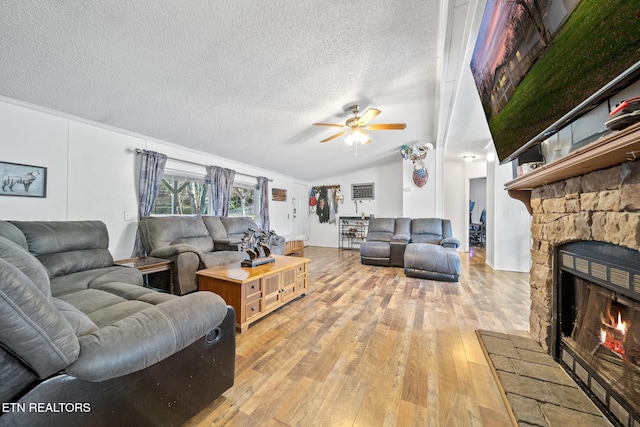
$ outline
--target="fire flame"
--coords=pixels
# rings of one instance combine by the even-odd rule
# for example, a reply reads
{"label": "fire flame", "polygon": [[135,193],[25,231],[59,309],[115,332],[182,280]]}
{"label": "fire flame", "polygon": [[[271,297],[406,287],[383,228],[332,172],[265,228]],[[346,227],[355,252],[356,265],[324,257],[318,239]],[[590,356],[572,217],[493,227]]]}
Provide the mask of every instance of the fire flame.
{"label": "fire flame", "polygon": [[600,341],[604,346],[621,355],[625,355],[624,344],[624,337],[628,328],[628,325],[626,321],[622,321],[621,312],[618,310],[617,317],[617,322],[611,315],[610,319],[610,323],[606,323],[603,319],[603,325],[607,328],[601,328],[600,335]]}

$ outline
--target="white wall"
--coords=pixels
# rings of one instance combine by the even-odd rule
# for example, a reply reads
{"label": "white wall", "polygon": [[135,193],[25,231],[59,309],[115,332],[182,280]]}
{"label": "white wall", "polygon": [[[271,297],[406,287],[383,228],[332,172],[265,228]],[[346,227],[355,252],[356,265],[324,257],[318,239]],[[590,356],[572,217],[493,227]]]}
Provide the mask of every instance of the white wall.
{"label": "white wall", "polygon": [[0,102],[0,160],[8,162],[47,167],[47,198],[18,197],[0,196],[0,218],[28,220],[40,219],[45,214],[52,220],[64,220],[67,216],[67,173],[68,121],[51,115],[44,115],[32,110],[20,108]]}
{"label": "white wall", "polygon": [[496,160],[497,156],[492,146],[491,151],[488,155],[487,168],[487,232],[486,261],[488,265],[497,270],[504,270],[522,272],[528,272],[531,264],[531,257],[530,253],[531,245],[531,218],[523,203],[510,197],[504,188],[504,184],[513,179],[512,164],[501,165]]}
{"label": "white wall", "polygon": [[[137,223],[137,170],[140,159],[132,152],[137,148],[159,151],[173,158],[205,165],[209,164],[232,168],[238,172],[257,176],[262,175],[273,179],[269,187],[287,189],[287,202],[270,201],[271,228],[282,234],[293,233],[292,202],[294,184],[300,181],[284,175],[183,148],[168,142],[154,140],[123,130],[115,129],[2,97],[0,101],[0,149],[2,161],[47,167],[47,198],[35,198],[0,196],[0,219],[17,220],[74,220],[97,219],[106,223],[110,237],[110,251],[116,260],[131,256]],[[195,166],[179,161],[169,161],[172,167],[204,173],[205,166]],[[131,213],[131,220],[125,220],[125,212]]]}
{"label": "white wall", "polygon": [[424,162],[430,177],[427,182],[423,187],[419,187],[414,184],[412,176],[414,168],[411,161],[402,161],[402,186],[403,190],[402,207],[402,216],[413,218],[423,218],[438,217],[437,189],[440,184],[437,165],[438,161],[438,157],[436,153],[437,149],[430,150]]}
{"label": "white wall", "polygon": [[484,161],[465,162],[463,161],[447,161],[444,169],[444,212],[443,217],[451,220],[453,236],[459,239],[461,243],[459,251],[468,251],[469,203],[470,179],[486,177],[487,166]]}
{"label": "white wall", "polygon": [[[376,217],[402,217],[402,200],[403,194],[402,185],[402,160],[398,155],[398,162],[375,168],[365,169],[342,175],[326,178],[313,182],[311,186],[334,185],[340,185],[344,198],[344,203],[339,204],[336,217],[345,216],[352,216],[361,215],[362,211],[368,216],[373,213]],[[338,232],[338,220],[334,223],[320,223],[317,215],[313,213],[308,215],[309,219],[310,236],[307,244],[314,246],[337,247],[339,243]],[[375,200],[358,202],[357,213],[355,203],[351,198],[351,184],[366,183],[375,183]]]}

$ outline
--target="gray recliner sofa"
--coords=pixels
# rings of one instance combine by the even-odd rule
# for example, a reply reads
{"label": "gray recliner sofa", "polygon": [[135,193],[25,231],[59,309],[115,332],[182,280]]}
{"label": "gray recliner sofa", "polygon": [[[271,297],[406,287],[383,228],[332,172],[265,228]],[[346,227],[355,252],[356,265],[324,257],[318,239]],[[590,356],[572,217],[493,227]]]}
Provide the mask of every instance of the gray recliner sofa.
{"label": "gray recliner sofa", "polygon": [[405,274],[409,276],[446,281],[458,281],[460,270],[459,257],[455,251],[460,245],[460,241],[452,236],[451,220],[435,218],[372,218],[369,222],[367,235],[360,248],[361,264],[387,266],[404,267]]}
{"label": "gray recliner sofa", "polygon": [[[196,271],[205,268],[209,268],[241,261],[249,257],[244,253],[239,251],[239,244],[244,233],[250,229],[258,230],[257,226],[251,218],[245,217],[189,216],[167,216],[142,218],[138,226],[143,245],[149,256],[173,260],[173,285],[174,293],[181,295],[196,291],[198,286]],[[271,249],[273,254],[283,254],[285,245],[284,238],[275,235],[271,242]]]}
{"label": "gray recliner sofa", "polygon": [[455,249],[460,246],[460,241],[452,236],[451,220],[435,218],[372,218],[369,222],[367,235],[360,248],[361,264],[403,267],[404,263],[404,256],[407,245],[413,243],[427,243]]}
{"label": "gray recliner sofa", "polygon": [[125,421],[133,425],[180,425],[197,413],[233,384],[235,361],[235,312],[217,294],[202,292],[182,297],[158,292],[142,287],[142,274],[133,268],[115,266],[108,250],[108,233],[105,225],[98,221],[43,222],[0,221],[0,398],[11,409],[1,414],[0,424],[13,426],[110,425]]}

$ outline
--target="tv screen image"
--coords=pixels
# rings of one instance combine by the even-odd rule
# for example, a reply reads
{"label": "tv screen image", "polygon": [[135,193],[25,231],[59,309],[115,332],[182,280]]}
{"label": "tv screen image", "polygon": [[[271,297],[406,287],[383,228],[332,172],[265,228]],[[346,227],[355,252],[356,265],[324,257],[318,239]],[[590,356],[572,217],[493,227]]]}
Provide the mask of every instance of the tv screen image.
{"label": "tv screen image", "polygon": [[500,161],[508,161],[522,147],[543,141],[571,122],[637,79],[640,74],[640,6],[636,1],[602,0],[488,0],[471,61],[472,72]]}

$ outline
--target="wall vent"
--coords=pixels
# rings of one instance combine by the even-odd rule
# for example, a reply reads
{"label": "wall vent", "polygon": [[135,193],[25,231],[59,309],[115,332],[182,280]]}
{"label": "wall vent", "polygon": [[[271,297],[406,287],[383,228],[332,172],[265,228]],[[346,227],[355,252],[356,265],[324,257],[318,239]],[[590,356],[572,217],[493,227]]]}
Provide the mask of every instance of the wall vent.
{"label": "wall vent", "polygon": [[375,190],[374,183],[363,183],[361,184],[352,184],[351,187],[352,200],[375,200]]}

